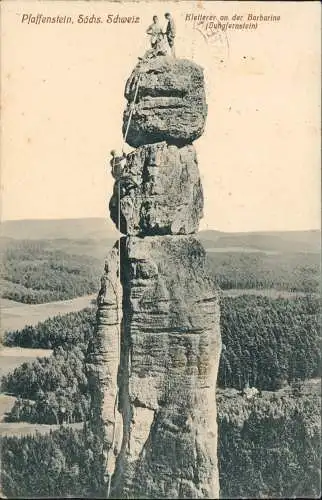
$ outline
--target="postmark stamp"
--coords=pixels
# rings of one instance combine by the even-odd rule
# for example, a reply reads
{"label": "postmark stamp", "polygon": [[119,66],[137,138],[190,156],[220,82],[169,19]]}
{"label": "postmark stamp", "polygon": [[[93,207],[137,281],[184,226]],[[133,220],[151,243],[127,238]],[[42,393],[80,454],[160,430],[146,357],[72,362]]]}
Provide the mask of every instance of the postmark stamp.
{"label": "postmark stamp", "polygon": [[225,66],[229,58],[230,47],[227,32],[225,28],[225,24],[218,20],[215,22],[210,23],[205,20],[203,16],[196,16],[197,18],[193,22],[193,29],[197,31],[200,34],[211,50],[212,55],[217,63],[221,66]]}

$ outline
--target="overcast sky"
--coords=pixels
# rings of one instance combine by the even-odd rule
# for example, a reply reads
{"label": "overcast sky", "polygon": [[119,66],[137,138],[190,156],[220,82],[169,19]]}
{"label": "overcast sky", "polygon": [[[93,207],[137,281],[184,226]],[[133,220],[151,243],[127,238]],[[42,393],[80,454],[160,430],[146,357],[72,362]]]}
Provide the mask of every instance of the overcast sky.
{"label": "overcast sky", "polygon": [[[108,217],[108,202],[112,192],[112,179],[107,165],[110,150],[122,146],[121,124],[125,100],[123,96],[125,83],[137,60],[149,45],[145,31],[155,12],[162,18],[165,11],[172,12],[177,25],[176,52],[178,57],[191,58],[204,67],[209,110],[205,134],[195,143],[205,195],[205,215],[200,227],[230,231],[304,229],[318,228],[320,223],[320,48],[320,8],[318,2],[287,3],[245,2],[116,3],[104,2],[7,2],[1,4],[2,16],[2,153],[1,157],[2,219],[98,217]],[[184,19],[188,13],[224,15],[271,14],[282,16],[279,22],[261,23],[256,30],[229,32],[214,44]],[[140,22],[135,24],[77,24],[78,14],[106,16],[118,13],[122,16],[140,16]],[[72,15],[75,24],[21,24],[21,16],[25,14]]]}

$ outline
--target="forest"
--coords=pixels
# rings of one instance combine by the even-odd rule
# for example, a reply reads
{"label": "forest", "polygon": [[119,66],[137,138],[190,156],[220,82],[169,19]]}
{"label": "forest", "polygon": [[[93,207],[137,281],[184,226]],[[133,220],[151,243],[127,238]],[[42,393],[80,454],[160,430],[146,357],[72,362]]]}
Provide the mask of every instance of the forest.
{"label": "forest", "polygon": [[10,240],[2,243],[3,257],[1,263],[1,289],[2,297],[24,303],[43,303],[60,300],[64,300],[96,292],[98,287],[99,278],[102,271],[102,265],[99,259],[83,255],[71,255],[60,250],[52,249],[49,242],[34,240]]}
{"label": "forest", "polygon": [[320,257],[318,253],[281,253],[231,252],[207,252],[208,261],[214,277],[221,289],[267,289],[274,288],[279,290],[296,291],[304,291],[310,293],[319,291],[320,275]]}
{"label": "forest", "polygon": [[223,347],[221,356],[218,379],[218,386],[223,387],[233,387],[242,390],[246,385],[264,390],[276,390],[295,380],[318,377],[321,373],[321,332],[319,324],[319,298],[308,296],[291,299],[281,298],[273,299],[266,297],[247,295],[242,295],[238,297],[224,297],[221,306],[221,326]]}
{"label": "forest", "polygon": [[87,308],[81,311],[51,318],[39,324],[35,327],[26,327],[21,332],[21,338],[18,331],[6,333],[4,342],[11,346],[17,345],[27,347],[54,348],[51,357],[43,357],[31,362],[23,363],[12,372],[2,378],[1,389],[5,392],[15,395],[17,399],[10,413],[6,418],[7,421],[23,421],[34,423],[56,424],[65,422],[70,423],[83,421],[88,414],[90,395],[88,389],[85,362],[85,358],[88,344],[93,335],[95,319],[95,309]]}
{"label": "forest", "polygon": [[16,346],[30,348],[40,348],[51,349],[59,346],[63,346],[79,344],[87,344],[92,337],[95,324],[96,313],[94,308],[88,308],[79,311],[55,316],[37,324],[36,326],[26,326],[24,329],[5,332],[3,342],[7,347]]}
{"label": "forest", "polygon": [[[274,394],[264,394],[251,401],[240,395],[227,395],[225,391],[219,391],[217,397],[219,442],[218,451],[221,492],[221,498],[318,498],[320,491],[320,399],[318,395],[297,394],[284,395]],[[85,425],[85,430],[74,430],[69,427],[63,427],[45,436],[6,437],[2,438],[2,486],[4,494],[14,498],[57,497],[99,498],[104,496],[100,489],[102,473],[100,458],[102,444]]]}
{"label": "forest", "polygon": [[[221,297],[221,326],[223,346],[218,377],[217,403],[219,431],[218,454],[222,498],[298,498],[303,497],[318,498],[320,493],[320,422],[321,396],[311,385],[321,374],[321,333],[319,319],[319,301],[317,294],[319,283],[319,257],[318,253],[213,252],[210,240],[208,258],[214,280],[224,289],[274,289],[306,293],[307,295],[290,298],[248,295]],[[102,490],[101,443],[88,427],[90,397],[86,374],[86,352],[95,330],[95,308],[88,308],[81,311],[53,317],[35,326],[27,326],[21,330],[5,332],[3,342],[7,346],[52,349],[52,355],[22,364],[1,379],[2,391],[15,396],[17,400],[6,418],[8,422],[27,422],[39,424],[64,424],[49,434],[2,438],[2,493],[9,497],[104,497]],[[4,257],[1,268],[3,296],[24,303],[43,303],[97,292],[102,268],[102,260],[78,253],[76,240],[72,242],[75,253],[62,249],[46,240],[8,240],[4,244]],[[255,387],[258,391],[250,398],[247,389]]]}
{"label": "forest", "polygon": [[321,436],[320,425],[321,395],[298,393],[296,387],[293,394],[266,393],[249,401],[238,394],[231,397],[224,391],[217,393],[219,445],[219,467],[222,498],[319,498],[321,481],[320,462],[320,442]]}
{"label": "forest", "polygon": [[75,430],[71,428],[61,427],[60,429],[43,436],[39,435],[22,437],[3,437],[2,442],[2,448],[4,452],[2,458],[2,490],[5,495],[14,498],[40,498],[53,497],[99,498],[100,481],[102,476],[100,456],[100,446],[97,438],[89,431],[85,433],[80,430]]}
{"label": "forest", "polygon": [[52,356],[38,359],[30,363],[24,363],[2,380],[2,391],[18,397],[6,420],[11,422],[18,421],[24,421],[32,423],[43,423],[50,424],[71,423],[83,421],[88,416],[90,397],[85,369],[85,344],[79,344],[73,347],[59,347],[55,348]]}
{"label": "forest", "polygon": [[[255,387],[260,390],[276,390],[295,381],[321,376],[321,354],[320,350],[321,334],[319,326],[319,300],[313,296],[300,297],[292,299],[273,299],[266,297],[242,295],[234,298],[222,297],[221,311],[222,351],[218,377],[218,386],[224,388],[231,387],[242,391],[246,386]],[[11,421],[25,420],[31,422],[45,423],[78,422],[87,414],[90,396],[86,382],[85,356],[88,343],[93,336],[95,324],[95,309],[87,308],[82,311],[52,318],[33,327],[26,327],[20,331],[7,332],[4,339],[4,345],[39,348],[54,348],[52,356],[23,364],[2,379],[2,390],[19,397],[7,419]],[[64,408],[64,413],[59,411],[60,406]]]}
{"label": "forest", "polygon": [[[96,292],[99,285],[99,281],[102,271],[102,260],[96,257],[76,253],[84,251],[83,241],[71,240],[69,246],[75,253],[68,253],[64,239],[64,245],[58,240],[54,245],[51,240],[21,240],[1,239],[3,255],[1,266],[1,281],[2,297],[20,302],[34,304],[68,299]],[[222,289],[267,289],[272,288],[291,291],[304,291],[315,294],[319,289],[319,273],[320,265],[318,253],[291,253],[239,252],[212,252],[207,252],[209,267],[214,279]]]}

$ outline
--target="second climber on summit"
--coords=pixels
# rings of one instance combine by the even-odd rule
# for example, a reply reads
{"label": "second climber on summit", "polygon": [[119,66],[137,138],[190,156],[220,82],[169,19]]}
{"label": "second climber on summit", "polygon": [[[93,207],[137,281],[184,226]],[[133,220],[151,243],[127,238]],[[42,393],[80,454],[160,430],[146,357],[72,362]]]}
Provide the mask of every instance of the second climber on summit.
{"label": "second climber on summit", "polygon": [[170,13],[165,13],[165,17],[168,22],[166,27],[165,34],[167,38],[168,43],[171,50],[172,56],[175,57],[174,42],[175,36],[176,34],[174,21]]}

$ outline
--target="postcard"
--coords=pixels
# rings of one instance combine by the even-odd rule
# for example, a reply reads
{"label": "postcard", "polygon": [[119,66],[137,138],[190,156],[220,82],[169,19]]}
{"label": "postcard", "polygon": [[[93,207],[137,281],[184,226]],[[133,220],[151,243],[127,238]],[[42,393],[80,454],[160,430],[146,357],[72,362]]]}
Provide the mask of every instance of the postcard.
{"label": "postcard", "polygon": [[318,2],[203,1],[129,1],[5,0],[1,2],[1,318],[0,371],[1,497],[6,498],[319,498],[321,493],[320,460],[321,362],[319,312],[320,255],[321,43],[321,8]]}

